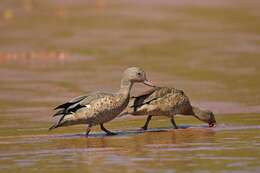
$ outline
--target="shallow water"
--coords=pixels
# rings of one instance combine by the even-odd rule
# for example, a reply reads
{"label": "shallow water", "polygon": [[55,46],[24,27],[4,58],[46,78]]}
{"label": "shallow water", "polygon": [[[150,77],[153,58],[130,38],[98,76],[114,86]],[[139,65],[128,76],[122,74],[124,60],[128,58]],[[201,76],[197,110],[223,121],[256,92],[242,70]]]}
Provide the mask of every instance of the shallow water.
{"label": "shallow water", "polygon": [[[244,1],[230,1],[220,0],[215,2],[206,0],[194,1],[165,0],[159,1],[130,1],[126,0],[112,1],[99,0],[95,1],[48,0],[44,1],[18,0],[2,0],[0,8],[0,172],[153,172],[260,172],[259,160],[260,156],[260,70],[260,20],[260,4],[258,0]],[[139,129],[145,121],[145,117],[122,117],[106,124],[107,128],[118,132],[117,136],[107,136],[96,127],[91,133],[89,139],[84,136],[85,126],[77,126],[58,129],[50,132],[46,129],[52,124],[52,108],[68,99],[93,90],[115,91],[118,87],[122,71],[128,66],[141,66],[147,71],[147,77],[159,85],[176,87],[185,91],[194,105],[214,111],[218,124],[216,128],[209,128],[201,122],[190,117],[177,117],[176,122],[181,128],[177,130],[172,129],[170,121],[164,117],[155,117],[151,122],[150,130],[144,132]],[[134,94],[145,88],[140,85],[135,85]]]}
{"label": "shallow water", "polygon": [[[173,172],[177,171],[224,172],[258,172],[260,169],[259,162],[260,154],[260,127],[259,123],[260,119],[259,115],[246,114],[240,115],[235,114],[233,115],[227,115],[217,116],[218,122],[218,126],[214,128],[208,128],[207,125],[202,124],[189,118],[178,117],[176,122],[179,122],[180,129],[176,130],[169,126],[169,120],[164,118],[156,118],[151,124],[151,128],[147,131],[143,131],[137,128],[145,121],[141,118],[136,119],[130,118],[120,119],[110,123],[109,127],[115,130],[119,134],[115,136],[107,136],[102,132],[94,131],[87,139],[84,135],[84,126],[77,126],[69,128],[60,129],[56,131],[48,132],[46,127],[48,123],[34,123],[26,126],[18,124],[15,128],[7,129],[3,125],[11,123],[6,120],[6,123],[0,125],[2,135],[0,139],[0,168],[1,172],[34,172],[38,170],[41,172],[87,171],[124,172]],[[118,127],[122,123],[128,122],[126,126],[119,130]],[[245,122],[240,122],[244,117],[248,117]],[[186,121],[194,125],[187,125]]]}

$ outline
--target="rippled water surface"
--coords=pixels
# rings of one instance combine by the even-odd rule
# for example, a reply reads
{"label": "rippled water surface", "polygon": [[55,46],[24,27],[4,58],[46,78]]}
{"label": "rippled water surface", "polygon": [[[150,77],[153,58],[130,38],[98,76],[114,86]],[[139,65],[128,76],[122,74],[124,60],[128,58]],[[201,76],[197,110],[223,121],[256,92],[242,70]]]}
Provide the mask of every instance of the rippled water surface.
{"label": "rippled water surface", "polygon": [[[260,5],[258,0],[242,1],[209,1],[205,0],[193,1],[188,0],[136,1],[121,0],[117,1],[50,0],[42,1],[20,0],[2,0],[0,8],[0,172],[128,172],[170,173],[179,172],[260,172],[260,88],[260,21]],[[122,71],[129,66],[139,66],[145,69],[148,78],[162,86],[171,86],[184,90],[194,105],[212,110],[215,114],[218,123],[216,128],[208,128],[206,124],[191,117],[175,117],[180,129],[176,130],[172,129],[170,121],[165,117],[154,117],[147,132],[139,129],[145,121],[145,117],[121,117],[106,124],[107,128],[117,132],[117,136],[107,136],[96,127],[91,132],[89,139],[84,136],[86,126],[82,125],[47,131],[52,123],[53,107],[71,98],[90,91],[99,90],[113,92],[118,89]],[[135,84],[133,92],[135,94],[148,88]]]}
{"label": "rippled water surface", "polygon": [[[141,131],[137,127],[143,124],[143,119],[131,119],[115,120],[109,127],[116,130],[121,127],[116,136],[106,136],[103,132],[93,131],[89,138],[84,137],[84,126],[74,127],[53,132],[48,132],[46,127],[48,123],[19,124],[19,119],[15,128],[3,127],[7,124],[12,124],[13,119],[6,119],[5,124],[1,123],[0,153],[0,168],[1,172],[33,172],[39,169],[40,172],[89,171],[122,172],[152,172],[196,171],[209,172],[215,171],[222,172],[257,172],[260,170],[259,163],[260,127],[259,123],[260,119],[258,115],[245,114],[241,115],[233,114],[235,115],[223,115],[218,117],[219,123],[216,128],[209,128],[205,125],[194,124],[187,118],[180,117],[176,119],[180,124],[180,129],[176,130],[171,128],[167,119],[158,118],[151,123],[151,129],[145,132]],[[194,125],[183,125],[184,121],[189,122]],[[245,122],[240,121],[246,117]],[[122,128],[122,123],[127,124]]]}

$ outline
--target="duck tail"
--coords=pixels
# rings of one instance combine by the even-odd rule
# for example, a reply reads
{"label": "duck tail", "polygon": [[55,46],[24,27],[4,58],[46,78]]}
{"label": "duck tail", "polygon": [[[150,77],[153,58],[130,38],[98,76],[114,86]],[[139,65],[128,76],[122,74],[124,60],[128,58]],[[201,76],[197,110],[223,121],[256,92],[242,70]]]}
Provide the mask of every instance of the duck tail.
{"label": "duck tail", "polygon": [[48,129],[51,130],[55,129],[59,127],[72,125],[77,124],[77,118],[76,120],[73,114],[66,114],[62,116],[59,120],[60,121],[58,121]]}
{"label": "duck tail", "polygon": [[59,120],[58,122],[57,122],[49,128],[49,131],[62,126],[64,123],[64,119],[66,115],[63,115]]}
{"label": "duck tail", "polygon": [[50,131],[56,128],[60,127],[60,124],[57,123],[53,125],[49,128],[49,132]]}
{"label": "duck tail", "polygon": [[56,112],[53,116],[53,117],[58,116],[60,116],[66,114],[66,111],[64,110],[60,110]]}

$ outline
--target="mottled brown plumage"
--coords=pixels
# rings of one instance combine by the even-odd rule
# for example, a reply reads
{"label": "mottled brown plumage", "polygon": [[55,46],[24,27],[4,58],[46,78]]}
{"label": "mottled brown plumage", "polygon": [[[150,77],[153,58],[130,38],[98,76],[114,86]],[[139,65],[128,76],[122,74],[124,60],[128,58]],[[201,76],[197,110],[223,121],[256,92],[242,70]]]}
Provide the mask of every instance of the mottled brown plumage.
{"label": "mottled brown plumage", "polygon": [[210,126],[213,126],[216,122],[214,116],[212,112],[207,110],[203,110],[192,106],[188,98],[183,91],[174,88],[164,87],[158,87],[151,89],[136,97],[132,97],[126,110],[126,111],[121,114],[121,116],[126,114],[139,115],[149,115],[145,124],[142,128],[147,129],[149,122],[153,116],[159,116],[161,115],[170,117],[171,121],[175,128],[178,128],[174,120],[174,115],[178,114],[187,115],[191,115],[204,122],[209,123]]}
{"label": "mottled brown plumage", "polygon": [[100,125],[101,129],[110,135],[115,134],[104,128],[103,124],[112,120],[125,109],[128,104],[130,96],[130,91],[133,84],[137,82],[141,82],[147,85],[152,85],[147,81],[145,72],[139,68],[133,67],[127,69],[124,73],[124,75],[121,81],[121,85],[120,90],[116,93],[111,93],[97,92],[77,97],[63,104],[56,107],[55,109],[60,109],[53,116],[61,116],[58,122],[53,125],[49,130],[56,128],[64,126],[68,126],[78,124],[87,124],[87,128],[86,135],[90,132],[91,127],[96,125]]}

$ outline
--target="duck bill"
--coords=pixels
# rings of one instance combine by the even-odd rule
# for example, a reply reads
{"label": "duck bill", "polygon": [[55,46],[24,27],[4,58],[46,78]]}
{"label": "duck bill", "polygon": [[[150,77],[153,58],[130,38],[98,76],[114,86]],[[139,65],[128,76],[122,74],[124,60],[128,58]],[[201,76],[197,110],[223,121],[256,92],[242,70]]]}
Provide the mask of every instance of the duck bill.
{"label": "duck bill", "polygon": [[147,80],[143,81],[143,83],[144,84],[151,87],[156,87],[153,83]]}
{"label": "duck bill", "polygon": [[209,123],[209,127],[216,127],[216,123]]}

